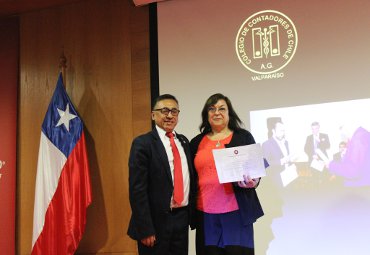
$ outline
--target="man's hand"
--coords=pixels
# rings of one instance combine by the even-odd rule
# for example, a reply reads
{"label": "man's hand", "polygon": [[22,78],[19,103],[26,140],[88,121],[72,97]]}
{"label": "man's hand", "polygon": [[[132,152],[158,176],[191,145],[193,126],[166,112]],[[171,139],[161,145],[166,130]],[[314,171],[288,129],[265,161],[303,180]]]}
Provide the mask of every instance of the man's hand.
{"label": "man's hand", "polygon": [[147,237],[141,240],[141,243],[146,246],[151,247],[153,247],[155,245],[156,239],[155,235],[154,235]]}

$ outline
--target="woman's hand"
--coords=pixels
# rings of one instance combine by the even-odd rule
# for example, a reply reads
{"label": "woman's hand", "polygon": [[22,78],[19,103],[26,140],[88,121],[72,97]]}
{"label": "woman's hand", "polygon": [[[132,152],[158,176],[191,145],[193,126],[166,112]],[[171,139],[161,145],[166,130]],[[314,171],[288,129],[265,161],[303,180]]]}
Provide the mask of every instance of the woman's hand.
{"label": "woman's hand", "polygon": [[249,177],[251,176],[247,176],[243,175],[244,181],[238,181],[238,186],[242,188],[254,188],[258,185],[259,181],[259,179],[253,179]]}

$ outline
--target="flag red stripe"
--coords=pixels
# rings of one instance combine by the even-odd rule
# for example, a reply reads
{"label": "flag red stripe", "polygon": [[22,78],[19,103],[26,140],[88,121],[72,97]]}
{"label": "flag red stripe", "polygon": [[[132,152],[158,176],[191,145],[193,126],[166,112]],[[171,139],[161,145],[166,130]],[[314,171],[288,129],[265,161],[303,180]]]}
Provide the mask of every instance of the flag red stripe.
{"label": "flag red stripe", "polygon": [[86,207],[90,204],[92,199],[91,195],[89,171],[87,155],[86,150],[84,133],[82,133],[80,139],[68,158],[66,163],[62,170],[56,191],[46,211],[44,227],[32,250],[32,255],[50,254],[71,255],[75,252],[84,232],[86,220]]}

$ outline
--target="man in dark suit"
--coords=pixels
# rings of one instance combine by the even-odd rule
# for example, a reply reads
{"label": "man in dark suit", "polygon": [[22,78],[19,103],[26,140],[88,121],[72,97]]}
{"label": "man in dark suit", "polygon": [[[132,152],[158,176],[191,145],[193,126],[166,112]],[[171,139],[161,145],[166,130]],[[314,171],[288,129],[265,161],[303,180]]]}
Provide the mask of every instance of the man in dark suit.
{"label": "man in dark suit", "polygon": [[[328,135],[320,132],[320,125],[318,122],[314,122],[311,124],[312,134],[307,136],[305,145],[304,150],[308,157],[308,164],[312,177],[313,183],[320,184],[325,180],[327,180],[330,178],[327,169],[327,165],[329,164],[329,160],[327,151],[330,147],[330,143]],[[313,164],[313,161],[319,163],[319,165]]]}
{"label": "man in dark suit", "polygon": [[[327,151],[330,147],[330,143],[328,135],[323,133],[320,133],[320,125],[318,122],[314,122],[311,124],[312,134],[307,137],[305,145],[304,150],[307,155],[311,163],[313,159],[327,161],[328,157]],[[323,154],[324,158],[322,158],[323,156],[319,156]]]}
{"label": "man in dark suit", "polygon": [[289,148],[288,143],[285,138],[285,130],[284,125],[281,119],[282,118],[274,117],[268,119],[269,139],[265,141],[262,145],[263,153],[265,158],[270,166],[270,168],[268,171],[268,175],[270,175],[279,188],[283,186],[282,181],[280,175],[281,172],[292,163],[290,157]]}
{"label": "man in dark suit", "polygon": [[339,151],[333,155],[333,161],[340,162],[344,156],[346,152],[347,143],[343,141],[342,140],[339,144]]}
{"label": "man in dark suit", "polygon": [[[133,139],[129,160],[129,194],[132,214],[128,230],[128,235],[138,242],[138,250],[140,255],[188,255],[188,232],[193,212],[195,197],[195,184],[193,178],[193,171],[189,148],[189,143],[186,137],[174,132],[180,111],[177,99],[173,95],[165,94],[160,96],[155,100],[151,115],[156,127],[152,131]],[[179,164],[182,175],[178,174]],[[180,177],[180,185],[177,183]]]}

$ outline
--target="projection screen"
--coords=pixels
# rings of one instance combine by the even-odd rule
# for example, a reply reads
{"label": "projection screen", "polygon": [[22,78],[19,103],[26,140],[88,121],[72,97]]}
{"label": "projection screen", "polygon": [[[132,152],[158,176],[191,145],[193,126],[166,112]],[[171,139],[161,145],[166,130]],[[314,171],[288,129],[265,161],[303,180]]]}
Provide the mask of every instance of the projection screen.
{"label": "projection screen", "polygon": [[[179,99],[181,112],[177,131],[184,134],[190,139],[199,132],[200,112],[209,95],[220,92],[229,97],[246,127],[265,149],[266,157],[272,157],[268,150],[268,140],[281,138],[288,146],[283,155],[289,159],[286,164],[274,164],[274,158],[269,158],[270,166],[257,191],[266,215],[255,223],[255,236],[256,254],[281,255],[331,254],[342,255],[354,254],[361,255],[369,254],[370,248],[370,133],[370,75],[370,14],[370,2],[364,0],[342,1],[300,1],[186,0],[174,0],[158,3],[158,48],[160,93],[172,93]],[[312,135],[314,129],[321,134],[319,140],[327,146],[315,150],[315,158],[310,155],[309,145],[315,143]],[[190,235],[190,254],[195,254],[193,240],[194,233]]]}

